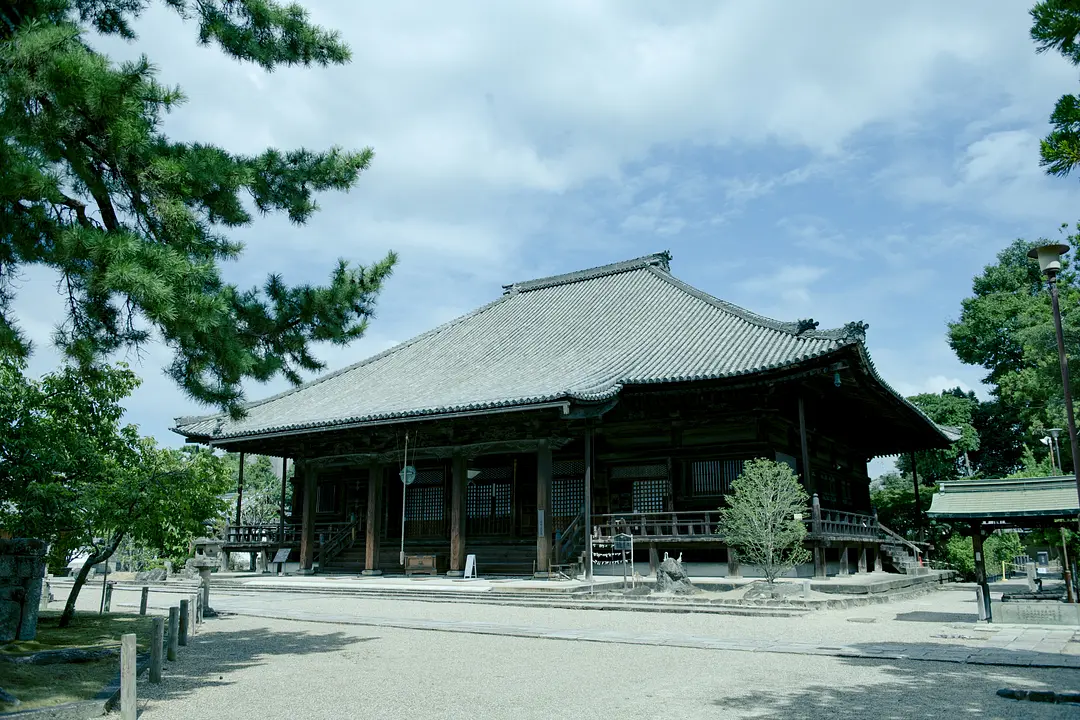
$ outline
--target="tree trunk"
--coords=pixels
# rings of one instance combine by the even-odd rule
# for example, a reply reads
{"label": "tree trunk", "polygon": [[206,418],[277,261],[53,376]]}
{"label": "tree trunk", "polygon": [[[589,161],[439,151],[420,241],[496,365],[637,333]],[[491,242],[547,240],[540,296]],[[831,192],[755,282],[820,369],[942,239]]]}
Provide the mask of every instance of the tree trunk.
{"label": "tree trunk", "polygon": [[59,622],[59,628],[65,628],[69,626],[74,615],[78,596],[87,579],[92,568],[103,561],[107,561],[115,552],[125,533],[119,532],[104,550],[96,554],[92,554],[83,565],[76,577],[66,602],[65,607]]}

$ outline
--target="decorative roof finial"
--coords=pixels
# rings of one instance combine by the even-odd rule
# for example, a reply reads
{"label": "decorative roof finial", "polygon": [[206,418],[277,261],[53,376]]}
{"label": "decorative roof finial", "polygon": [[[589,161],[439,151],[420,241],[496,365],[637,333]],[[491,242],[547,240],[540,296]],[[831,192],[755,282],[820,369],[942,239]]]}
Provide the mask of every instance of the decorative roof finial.
{"label": "decorative roof finial", "polygon": [[819,323],[811,318],[801,319],[797,321],[797,327],[796,334],[799,335],[807,331],[814,330],[818,327]]}
{"label": "decorative roof finial", "polygon": [[866,334],[869,325],[862,321],[855,321],[845,324],[843,329],[846,337],[852,341],[865,342]]}

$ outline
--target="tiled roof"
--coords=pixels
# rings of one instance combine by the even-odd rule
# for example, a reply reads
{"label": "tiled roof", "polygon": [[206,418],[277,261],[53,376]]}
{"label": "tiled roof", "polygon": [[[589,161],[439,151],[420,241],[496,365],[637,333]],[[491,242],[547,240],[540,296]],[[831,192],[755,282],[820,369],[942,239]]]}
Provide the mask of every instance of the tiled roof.
{"label": "tiled roof", "polygon": [[592,269],[505,286],[505,293],[496,301],[366,360],[247,407],[247,417],[234,422],[225,415],[178,418],[176,432],[192,438],[227,438],[428,415],[496,409],[566,400],[599,401],[613,397],[626,385],[727,378],[778,368],[813,358],[863,340],[865,326],[855,322],[839,330],[821,331],[811,322],[777,322],[717,299],[671,276],[667,252]]}
{"label": "tiled roof", "polygon": [[1042,478],[963,480],[941,483],[939,492],[934,495],[928,515],[939,519],[960,518],[983,519],[1008,518],[1031,516],[1074,516],[1080,514],[1076,483],[1074,477],[1050,477]]}

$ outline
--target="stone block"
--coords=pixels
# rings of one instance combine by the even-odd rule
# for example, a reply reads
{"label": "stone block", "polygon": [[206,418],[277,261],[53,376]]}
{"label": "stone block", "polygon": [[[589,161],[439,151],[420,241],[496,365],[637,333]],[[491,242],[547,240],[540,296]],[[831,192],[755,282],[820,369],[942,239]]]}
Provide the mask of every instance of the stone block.
{"label": "stone block", "polygon": [[1080,627],[1080,605],[1067,603],[1055,600],[1012,600],[1005,602],[993,600],[991,604],[994,622],[1012,624],[1060,625]]}
{"label": "stone block", "polygon": [[0,600],[0,643],[10,642],[16,638],[18,632],[22,614],[22,604],[9,600]]}

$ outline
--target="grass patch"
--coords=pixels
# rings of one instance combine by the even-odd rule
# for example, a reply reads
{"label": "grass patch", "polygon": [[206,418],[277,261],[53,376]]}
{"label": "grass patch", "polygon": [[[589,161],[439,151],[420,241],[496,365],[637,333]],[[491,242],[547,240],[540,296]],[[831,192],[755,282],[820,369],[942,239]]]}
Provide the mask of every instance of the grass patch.
{"label": "grass patch", "polygon": [[[94,662],[34,666],[0,662],[0,687],[22,701],[15,707],[0,703],[0,711],[32,709],[94,698],[119,672],[119,658],[114,657]],[[47,650],[70,648],[119,648],[121,634],[136,633],[138,653],[148,652],[152,637],[152,617],[127,614],[76,613],[71,626],[62,629],[58,627],[60,611],[45,611],[40,614],[36,639],[32,641],[14,641],[0,646],[0,655],[19,655]]]}

